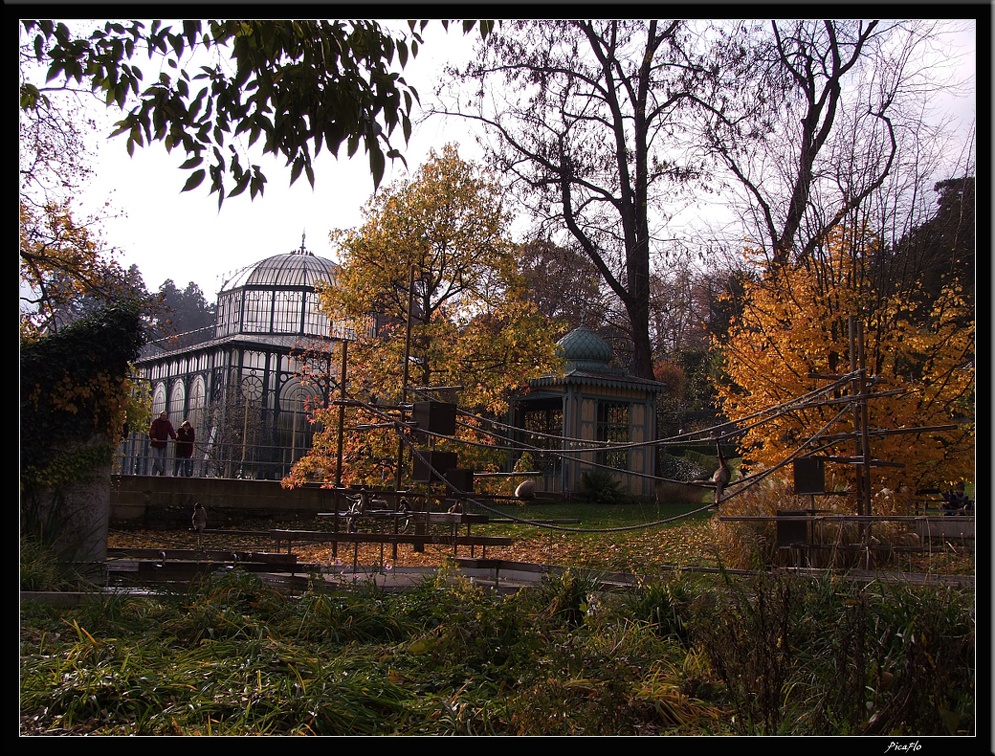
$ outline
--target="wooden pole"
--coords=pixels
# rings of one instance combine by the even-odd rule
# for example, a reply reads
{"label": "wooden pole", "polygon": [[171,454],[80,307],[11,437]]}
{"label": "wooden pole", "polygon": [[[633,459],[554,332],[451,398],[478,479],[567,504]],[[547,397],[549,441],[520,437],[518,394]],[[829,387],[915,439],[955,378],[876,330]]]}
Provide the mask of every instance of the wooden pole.
{"label": "wooden pole", "polygon": [[869,498],[870,492],[867,485],[868,477],[865,472],[869,464],[868,439],[865,421],[866,413],[866,399],[857,399],[863,396],[865,381],[860,365],[862,359],[859,353],[859,325],[855,316],[849,316],[848,321],[849,351],[849,364],[851,374],[855,374],[851,382],[851,397],[856,399],[853,407],[854,441],[856,462],[855,477],[858,515],[867,515],[869,511]]}
{"label": "wooden pole", "polygon": [[[414,276],[415,266],[411,265],[409,269],[409,292],[407,308],[405,345],[402,384],[401,405],[405,404],[407,397],[407,389],[409,378],[409,367],[412,325],[412,316],[414,292]],[[396,479],[396,490],[400,492],[402,484],[404,452],[404,442],[403,431],[405,419],[405,410],[402,406],[400,410],[400,424],[398,428],[398,445]]]}
{"label": "wooden pole", "polygon": [[[340,397],[343,401],[339,403],[338,422],[337,451],[337,460],[335,482],[336,488],[341,488],[343,459],[344,417],[346,394],[347,360],[348,341],[342,339],[342,352],[340,376]],[[336,496],[336,506],[338,500]]]}
{"label": "wooden pole", "polygon": [[866,354],[864,346],[864,335],[863,322],[858,322],[857,327],[857,345],[859,376],[858,385],[861,398],[859,402],[861,421],[860,425],[861,433],[861,451],[864,462],[860,469],[863,474],[864,515],[871,516],[871,497],[872,467],[869,438],[869,416],[866,373]]}

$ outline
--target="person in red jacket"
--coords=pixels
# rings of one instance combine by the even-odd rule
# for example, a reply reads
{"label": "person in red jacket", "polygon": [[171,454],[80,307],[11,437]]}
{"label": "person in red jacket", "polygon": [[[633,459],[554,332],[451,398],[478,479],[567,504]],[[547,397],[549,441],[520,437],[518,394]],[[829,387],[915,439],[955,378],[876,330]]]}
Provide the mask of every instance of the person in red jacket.
{"label": "person in red jacket", "polygon": [[152,461],[151,475],[165,475],[165,460],[167,443],[170,438],[176,440],[177,436],[165,410],[151,424],[149,433]]}
{"label": "person in red jacket", "polygon": [[177,430],[175,452],[174,477],[181,474],[185,477],[191,477],[193,473],[193,462],[192,457],[194,450],[195,432],[189,420],[185,419]]}

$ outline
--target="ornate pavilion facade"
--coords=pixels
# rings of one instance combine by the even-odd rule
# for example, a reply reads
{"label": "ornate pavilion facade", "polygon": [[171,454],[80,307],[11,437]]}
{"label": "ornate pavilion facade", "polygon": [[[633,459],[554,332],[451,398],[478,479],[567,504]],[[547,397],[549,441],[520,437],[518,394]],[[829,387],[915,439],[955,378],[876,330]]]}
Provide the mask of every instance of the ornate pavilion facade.
{"label": "ornate pavilion facade", "polygon": [[[314,429],[307,417],[308,406],[326,406],[337,387],[339,343],[353,337],[341,324],[332,323],[320,310],[318,286],[335,281],[337,264],[307,251],[302,247],[289,253],[274,255],[240,271],[223,285],[217,300],[215,325],[209,339],[180,349],[151,343],[136,365],[139,380],[147,381],[151,393],[153,417],[165,411],[176,429],[185,418],[195,427],[194,475],[272,479],[284,478],[295,461],[310,449]],[[135,428],[121,444],[119,472],[147,474],[147,428]]]}
{"label": "ornate pavilion facade", "polygon": [[607,473],[622,483],[630,494],[649,497],[655,494],[655,451],[657,395],[665,390],[665,384],[635,377],[612,365],[613,353],[611,346],[592,331],[582,326],[568,333],[558,343],[558,348],[565,360],[564,372],[531,380],[529,393],[516,399],[512,406],[512,422],[522,443],[535,448],[531,453],[535,467],[541,474],[536,480],[537,491],[571,494],[580,491],[583,473],[598,470]]}

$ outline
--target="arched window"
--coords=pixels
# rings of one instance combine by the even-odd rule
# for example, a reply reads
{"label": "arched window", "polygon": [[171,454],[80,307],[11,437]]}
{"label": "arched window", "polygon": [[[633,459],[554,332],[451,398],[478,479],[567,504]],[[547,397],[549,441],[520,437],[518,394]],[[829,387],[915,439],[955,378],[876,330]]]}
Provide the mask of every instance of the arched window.
{"label": "arched window", "polygon": [[196,430],[202,427],[206,413],[206,386],[203,376],[198,375],[192,380],[190,391],[187,417]]}
{"label": "arched window", "polygon": [[312,447],[313,429],[309,421],[309,410],[318,405],[321,400],[321,393],[316,386],[302,384],[298,378],[292,378],[284,386],[280,394],[280,411],[278,445],[287,453],[286,462],[292,464],[305,452]]}
{"label": "arched window", "polygon": [[173,421],[174,425],[178,425],[183,419],[185,395],[185,387],[182,380],[176,380],[172,386],[169,404],[167,412],[171,421]]}
{"label": "arched window", "polygon": [[166,401],[166,388],[164,382],[156,382],[153,387],[152,410],[152,415],[157,416],[162,412],[167,410]]}

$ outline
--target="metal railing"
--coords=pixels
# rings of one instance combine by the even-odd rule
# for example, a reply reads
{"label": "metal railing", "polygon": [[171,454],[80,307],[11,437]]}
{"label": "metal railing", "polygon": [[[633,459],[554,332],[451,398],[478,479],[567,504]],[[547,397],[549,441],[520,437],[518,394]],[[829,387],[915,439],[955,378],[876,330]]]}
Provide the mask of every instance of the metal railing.
{"label": "metal railing", "polygon": [[[189,459],[176,458],[176,443],[171,440],[167,444],[162,460],[164,470],[161,475],[175,477],[202,477],[271,480],[279,480],[289,475],[293,466],[308,450],[304,448],[291,449],[279,446],[232,443],[195,443],[193,454]],[[136,433],[119,442],[112,464],[112,475],[152,475],[154,459],[148,436]]]}

